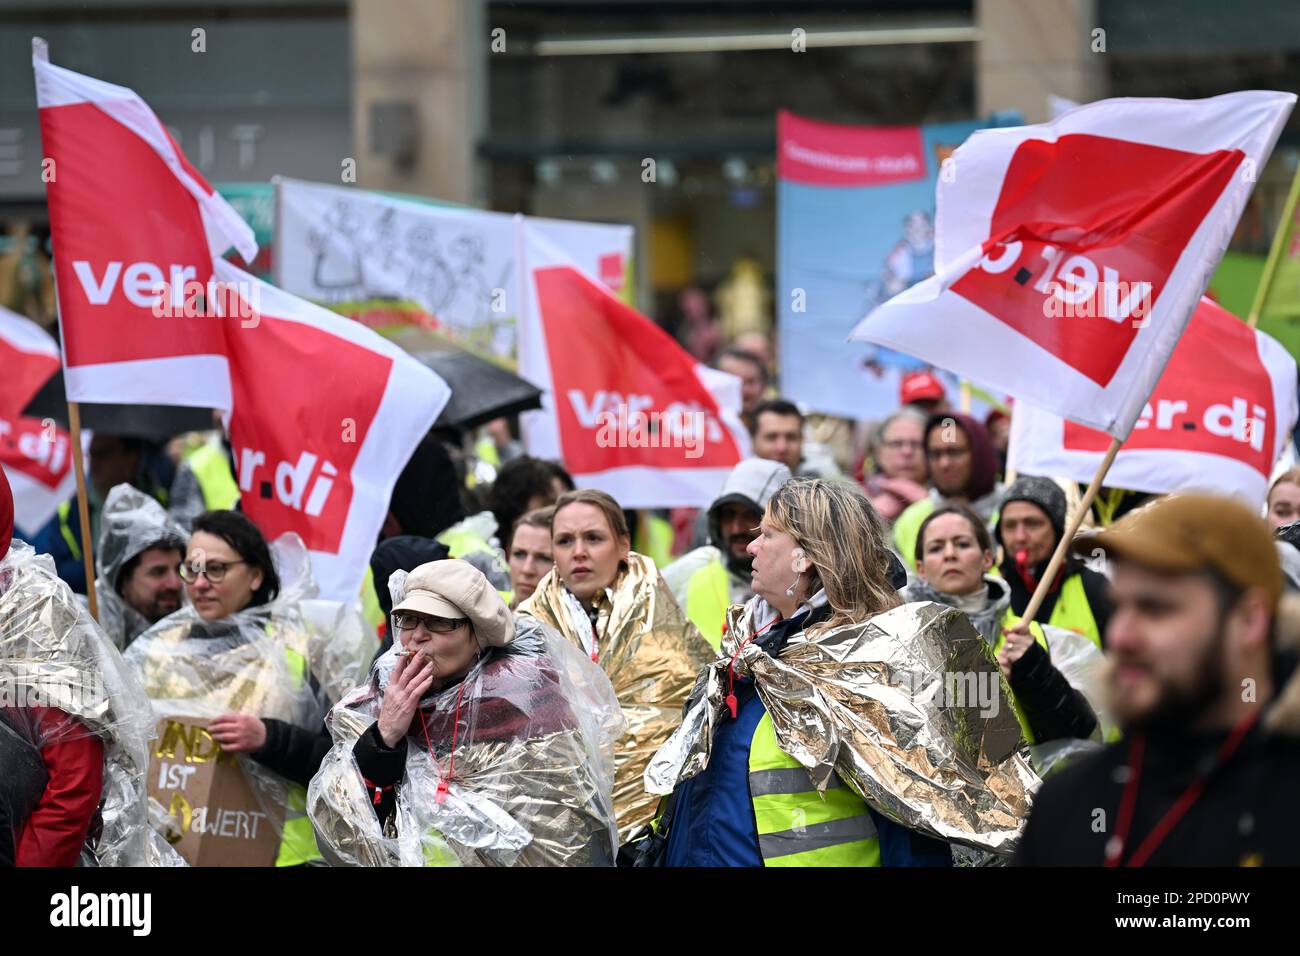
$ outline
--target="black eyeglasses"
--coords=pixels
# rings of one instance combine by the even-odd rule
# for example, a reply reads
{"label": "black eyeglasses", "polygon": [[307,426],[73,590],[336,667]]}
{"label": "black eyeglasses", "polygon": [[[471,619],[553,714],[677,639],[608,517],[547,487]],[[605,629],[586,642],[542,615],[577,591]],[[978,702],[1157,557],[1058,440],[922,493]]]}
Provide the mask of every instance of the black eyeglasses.
{"label": "black eyeglasses", "polygon": [[391,617],[392,624],[395,630],[405,631],[414,630],[418,626],[423,625],[426,631],[432,633],[447,634],[469,623],[467,618],[450,619],[420,615],[407,612],[394,612]]}
{"label": "black eyeglasses", "polygon": [[210,583],[217,584],[223,580],[229,568],[235,565],[248,563],[242,560],[228,562],[208,561],[182,562],[179,569],[179,573],[183,580],[189,583],[195,583],[200,575],[205,576]]}

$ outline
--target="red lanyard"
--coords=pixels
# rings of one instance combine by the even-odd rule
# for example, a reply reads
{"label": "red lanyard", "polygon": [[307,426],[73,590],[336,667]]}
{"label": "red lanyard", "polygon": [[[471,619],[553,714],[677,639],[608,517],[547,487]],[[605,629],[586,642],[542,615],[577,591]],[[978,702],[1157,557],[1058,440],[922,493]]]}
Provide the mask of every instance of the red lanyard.
{"label": "red lanyard", "polygon": [[730,660],[728,670],[728,693],[725,701],[730,711],[731,717],[736,719],[738,711],[738,703],[734,691],[734,664],[741,650],[752,640],[756,638],[774,624],[783,619],[779,616],[740,643]]}
{"label": "red lanyard", "polygon": [[[1231,757],[1259,716],[1257,710],[1236,725],[1217,753],[1214,765],[1188,786],[1138,847],[1125,866],[1132,867],[1143,867],[1158,847],[1201,796],[1210,777]],[[1134,736],[1130,745],[1129,761],[1129,775],[1122,795],[1115,835],[1107,845],[1105,867],[1120,866],[1133,818],[1140,782],[1145,744],[1145,735],[1139,734]]]}
{"label": "red lanyard", "polygon": [[[436,793],[435,802],[439,804],[444,803],[449,789],[449,782],[454,775],[454,760],[462,697],[466,680],[462,680],[458,692],[455,711],[448,772],[440,778]],[[435,767],[441,770],[432,748],[423,711],[416,706],[420,715],[422,727],[427,747],[431,760]]]}

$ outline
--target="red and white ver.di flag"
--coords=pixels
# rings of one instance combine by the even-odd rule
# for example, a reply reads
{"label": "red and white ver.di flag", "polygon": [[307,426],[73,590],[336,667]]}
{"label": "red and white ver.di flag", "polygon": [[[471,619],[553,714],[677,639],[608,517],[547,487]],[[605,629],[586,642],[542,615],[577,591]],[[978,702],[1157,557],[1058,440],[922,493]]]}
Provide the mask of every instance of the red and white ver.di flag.
{"label": "red and white ver.di flag", "polygon": [[40,389],[60,367],[60,355],[57,342],[46,331],[26,317],[0,306],[0,413],[15,415],[21,412]]}
{"label": "red and white ver.di flag", "polygon": [[[1270,475],[1297,420],[1297,371],[1295,359],[1272,337],[1253,329],[1208,299],[1203,298],[1133,429],[1108,471],[1107,485],[1154,493],[1201,490],[1237,496],[1253,506],[1265,501]],[[1108,435],[1019,402],[1014,409],[1008,465],[1019,473],[1058,476],[1086,483],[1095,473],[1109,444]]]}
{"label": "red and white ver.di flag", "polygon": [[213,315],[220,292],[212,286],[213,262],[233,246],[249,262],[257,252],[252,230],[190,164],[154,113],[133,91],[49,64],[40,46],[33,55],[63,344],[67,397],[73,401],[229,407],[229,379],[226,367],[225,322]]}
{"label": "red and white ver.di flag", "polygon": [[0,307],[0,463],[13,491],[15,524],[24,534],[33,535],[56,513],[59,504],[76,492],[69,433],[53,422],[24,416],[22,412],[32,398],[57,370],[60,363],[58,345],[47,332],[25,317]]}
{"label": "red and white ver.di flag", "polygon": [[519,373],[544,391],[542,410],[523,416],[525,439],[530,455],[562,460],[578,486],[604,489],[626,508],[704,507],[711,503],[732,467],[749,452],[748,437],[738,417],[740,394],[738,378],[703,367],[654,323],[617,299],[607,288],[580,269],[526,221],[521,225],[525,282],[519,342]]}
{"label": "red and white ver.di flag", "polygon": [[254,314],[231,327],[229,337],[233,407],[226,419],[241,497],[241,508],[270,540],[290,531],[300,535],[311,554],[313,572],[323,597],[350,602],[354,600],[388,509],[394,483],[420,440],[425,436],[451,396],[447,382],[395,345],[364,326],[266,284],[231,263],[217,260],[215,274],[231,290],[251,290],[258,304],[241,303],[240,312]]}
{"label": "red and white ver.di flag", "polygon": [[1044,409],[1123,439],[1136,422],[1228,242],[1254,184],[1297,97],[1289,93],[1249,91],[1195,101],[1164,99],[1114,99],[1080,106],[1043,125],[976,131],[946,164],[937,188],[936,275],[884,303],[858,324],[851,337],[903,351]]}

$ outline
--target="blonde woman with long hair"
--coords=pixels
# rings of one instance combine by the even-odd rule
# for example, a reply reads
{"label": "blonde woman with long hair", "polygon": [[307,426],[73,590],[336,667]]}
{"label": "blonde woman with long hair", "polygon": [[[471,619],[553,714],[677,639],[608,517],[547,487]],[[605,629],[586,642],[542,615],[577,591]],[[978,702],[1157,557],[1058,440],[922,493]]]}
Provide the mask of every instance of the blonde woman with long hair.
{"label": "blonde woman with long hair", "polygon": [[[906,685],[910,679],[934,679],[935,663],[951,660],[949,627],[965,626],[958,643],[967,663],[995,685],[1001,680],[981,638],[956,611],[933,604],[903,606],[890,572],[894,563],[884,522],[857,486],[807,478],[788,481],[772,496],[751,545],[754,599],[730,609],[721,658],[701,672],[679,729],[655,756],[645,774],[647,790],[664,795],[655,832],[633,842],[637,865],[700,866],[949,866],[952,861],[949,838],[996,849],[1014,815],[978,776],[977,766],[988,757],[987,768],[1010,754],[1020,736],[1012,713],[999,726],[1009,753],[984,753],[985,728],[973,728],[980,742],[967,750],[932,702],[933,690]],[[903,756],[908,766],[889,766],[896,756]]]}

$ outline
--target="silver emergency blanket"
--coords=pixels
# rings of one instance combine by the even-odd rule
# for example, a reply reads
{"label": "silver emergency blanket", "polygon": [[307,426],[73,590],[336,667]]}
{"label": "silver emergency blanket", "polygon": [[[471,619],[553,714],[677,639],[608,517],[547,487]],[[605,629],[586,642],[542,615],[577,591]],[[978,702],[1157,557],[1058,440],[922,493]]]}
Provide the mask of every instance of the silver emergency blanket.
{"label": "silver emergency blanket", "polygon": [[154,724],[149,701],[117,651],[70,588],[58,578],[52,559],[16,539],[0,565],[0,737],[0,752],[7,754],[3,772],[10,777],[19,761],[43,774],[42,747],[94,735],[103,743],[104,771],[101,806],[102,830],[94,846],[92,861],[102,866],[184,866],[184,860],[149,826],[145,779]]}
{"label": "silver emergency blanket", "polygon": [[743,607],[731,607],[722,658],[701,672],[680,726],[650,762],[644,777],[648,792],[669,794],[680,781],[695,776],[708,765],[715,727],[725,708],[729,662],[734,655],[736,675],[750,677],[772,720],[780,748],[806,768],[818,789],[824,790],[835,773],[875,809],[900,824],[948,842],[1005,855],[1014,851],[1039,780],[1019,754],[1021,734],[1005,683],[986,643],[959,611],[933,603],[908,603],[859,623],[829,628],[824,626],[793,636],[776,659],[747,639],[775,615],[766,602],[757,597]]}
{"label": "silver emergency blanket", "polygon": [[100,625],[119,650],[123,649],[150,626],[150,622],[118,595],[117,586],[121,570],[130,561],[152,547],[172,546],[184,553],[188,536],[155,499],[127,483],[111,489],[105,501],[100,517],[100,536],[95,554],[98,618]]}
{"label": "silver emergency blanket", "polygon": [[326,722],[335,742],[308,790],[308,809],[322,853],[331,864],[350,866],[612,865],[617,842],[613,804],[614,746],[625,730],[619,702],[605,673],[558,633],[531,617],[515,616],[515,637],[507,646],[488,648],[460,683],[425,695],[408,736],[405,775],[395,788],[396,812],[383,830],[352,752],[357,739],[377,720],[399,648],[395,646],[376,662],[370,678],[332,710]]}
{"label": "silver emergency blanket", "polygon": [[[1074,758],[1097,749],[1101,741],[1113,738],[1117,728],[1109,715],[1101,682],[1102,653],[1092,640],[1072,630],[1041,624],[1050,660],[1072,687],[1082,693],[1099,721],[1093,740],[1064,738],[1031,745],[1028,749],[1031,765],[1040,777],[1045,777]],[[1010,590],[1004,579],[986,574],[983,579],[987,588],[987,598],[981,610],[963,612],[991,648],[997,646],[1010,605]],[[927,582],[917,579],[899,594],[906,602],[930,601],[955,607],[956,596],[940,592]]]}
{"label": "silver emergency blanket", "polygon": [[[280,720],[313,731],[318,730],[328,707],[364,679],[376,646],[354,606],[313,597],[318,591],[311,577],[309,554],[297,534],[285,534],[270,545],[281,583],[281,593],[267,605],[249,608],[217,621],[206,622],[189,605],[158,622],[129,646],[123,657],[138,677],[152,705],[155,720],[165,717],[213,718],[230,712]],[[263,806],[284,810],[289,806],[289,781],[241,754],[238,761]]]}
{"label": "silver emergency blanket", "polygon": [[617,750],[615,797],[620,834],[624,841],[653,818],[659,800],[645,791],[643,777],[649,760],[677,726],[698,672],[717,655],[673,599],[651,559],[632,551],[611,586],[594,599],[597,616],[595,627],[579,601],[565,586],[555,566],[541,579],[533,595],[518,608],[518,615],[535,617],[555,629],[590,658],[595,634],[597,662],[608,675],[622,704],[627,731]]}

